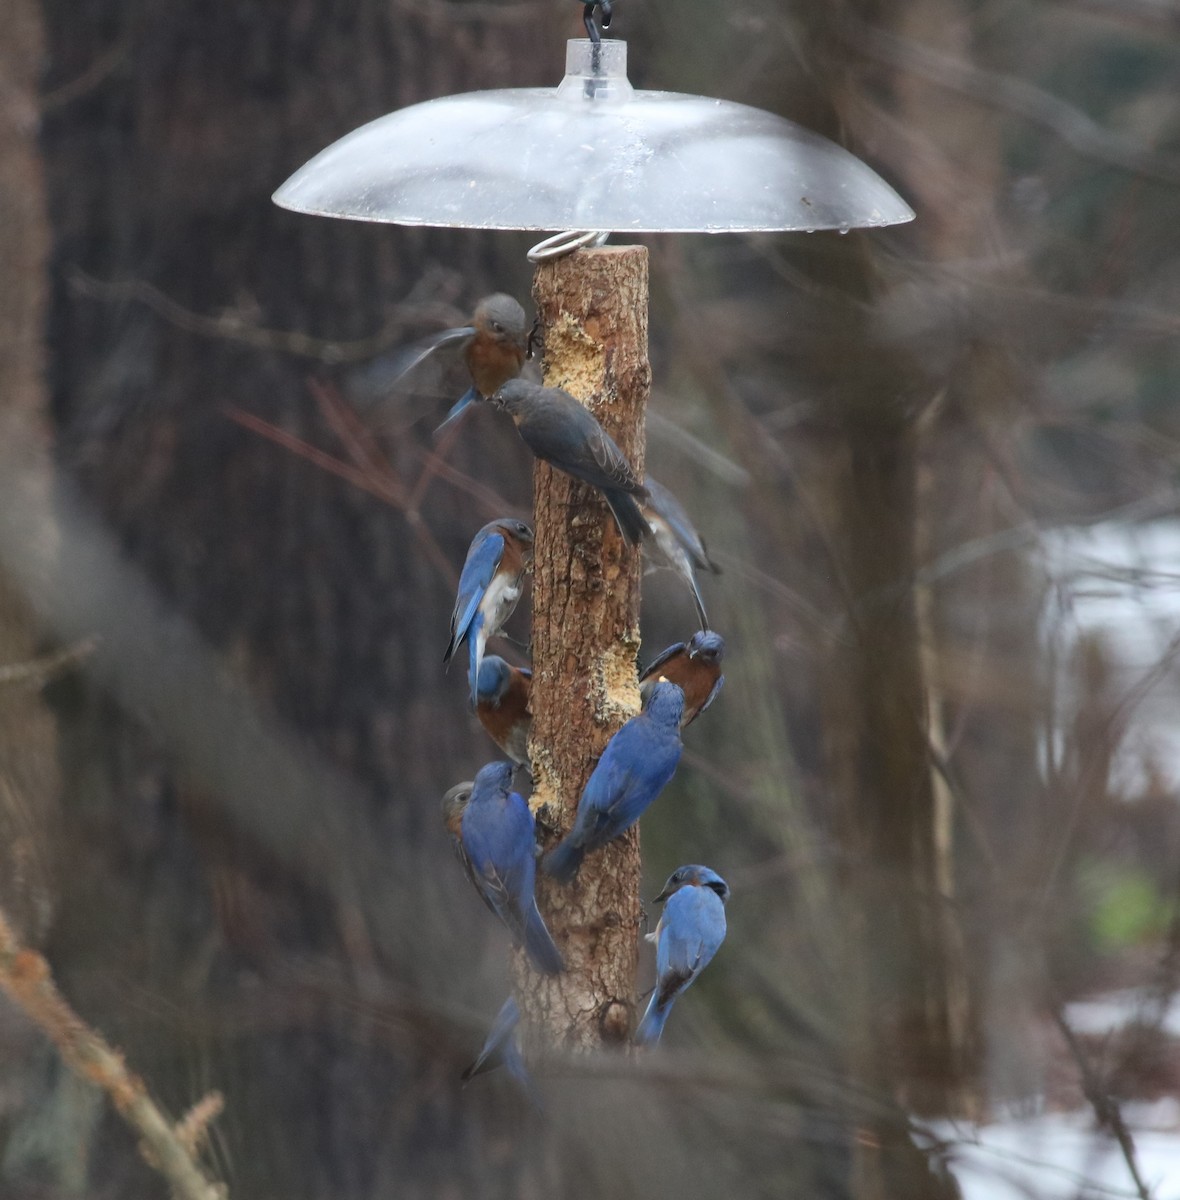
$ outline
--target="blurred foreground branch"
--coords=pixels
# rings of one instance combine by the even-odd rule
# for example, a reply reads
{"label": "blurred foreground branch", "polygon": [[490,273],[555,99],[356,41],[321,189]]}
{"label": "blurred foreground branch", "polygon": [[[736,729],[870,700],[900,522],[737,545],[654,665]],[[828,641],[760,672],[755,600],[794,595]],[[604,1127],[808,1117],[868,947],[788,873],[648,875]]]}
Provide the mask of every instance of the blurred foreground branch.
{"label": "blurred foreground branch", "polygon": [[1117,1143],[1133,1181],[1140,1200],[1152,1200],[1153,1194],[1145,1182],[1139,1169],[1134,1141],[1123,1117],[1121,1106],[1092,1065],[1076,1034],[1065,1018],[1062,1003],[1054,1003],[1052,1014],[1053,1020],[1063,1037],[1079,1072],[1083,1091],[1100,1126],[1108,1131]]}
{"label": "blurred foreground branch", "polygon": [[122,1118],[142,1136],[141,1151],[146,1161],[167,1179],[180,1200],[227,1200],[226,1185],[209,1179],[195,1160],[195,1150],[204,1128],[222,1107],[219,1095],[206,1096],[177,1127],[172,1125],[148,1094],[144,1081],[128,1069],[121,1055],[78,1017],[54,985],[47,961],[38,953],[21,946],[5,915],[0,911],[0,986],[52,1042],[65,1063],[79,1076],[107,1092]]}

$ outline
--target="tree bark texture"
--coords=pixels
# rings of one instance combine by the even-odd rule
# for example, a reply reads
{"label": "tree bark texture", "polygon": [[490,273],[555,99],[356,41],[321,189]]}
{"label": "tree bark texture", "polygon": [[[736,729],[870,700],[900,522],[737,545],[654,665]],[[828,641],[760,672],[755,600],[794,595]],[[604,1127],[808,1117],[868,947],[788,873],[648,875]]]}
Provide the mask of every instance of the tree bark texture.
{"label": "tree bark texture", "polygon": [[[44,324],[48,290],[45,270],[49,255],[49,234],[41,160],[36,140],[39,116],[37,73],[44,47],[39,5],[31,0],[17,0],[7,13],[0,45],[0,281],[0,442],[0,673],[0,810],[0,900],[29,942],[39,940],[47,928],[51,909],[49,832],[56,803],[55,731],[52,717],[38,692],[45,679],[37,664],[39,632],[30,609],[13,580],[10,547],[30,510],[46,511],[51,477],[44,368]],[[50,555],[53,545],[42,544],[42,550]]]}
{"label": "tree bark texture", "polygon": [[[635,658],[639,647],[640,551],[626,545],[606,504],[594,489],[539,462],[535,469],[535,524],[533,608],[533,730],[530,750],[535,782],[532,804],[557,833],[571,826],[583,787],[607,741],[639,708]],[[545,337],[544,383],[563,388],[586,403],[642,477],[644,465],[644,415],[650,384],[647,344],[648,259],[646,247],[626,246],[581,251],[538,267],[533,290]],[[566,960],[567,971],[551,979],[535,978],[518,955],[523,1007],[547,1044],[581,1050],[624,1042],[633,1026],[638,939],[641,916],[639,834],[636,826],[602,850],[588,856],[572,886],[564,887],[541,875],[538,903]]]}

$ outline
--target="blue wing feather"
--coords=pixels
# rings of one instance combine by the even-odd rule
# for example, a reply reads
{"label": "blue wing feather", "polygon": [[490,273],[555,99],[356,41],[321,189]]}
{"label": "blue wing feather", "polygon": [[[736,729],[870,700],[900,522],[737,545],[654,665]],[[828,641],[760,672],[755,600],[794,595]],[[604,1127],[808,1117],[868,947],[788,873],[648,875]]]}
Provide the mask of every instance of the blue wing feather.
{"label": "blue wing feather", "polygon": [[447,413],[442,423],[439,424],[433,432],[433,436],[438,437],[457,420],[462,417],[468,407],[481,399],[480,394],[473,385],[466,391]]}
{"label": "blue wing feather", "polygon": [[720,674],[709,694],[699,710],[698,715],[706,710],[713,702],[720,692],[725,681],[725,676]]}
{"label": "blue wing feather", "polygon": [[455,608],[452,615],[451,638],[444,656],[444,662],[448,662],[465,638],[481,601],[495,574],[504,550],[505,540],[500,533],[490,533],[470,548],[460,578]]}

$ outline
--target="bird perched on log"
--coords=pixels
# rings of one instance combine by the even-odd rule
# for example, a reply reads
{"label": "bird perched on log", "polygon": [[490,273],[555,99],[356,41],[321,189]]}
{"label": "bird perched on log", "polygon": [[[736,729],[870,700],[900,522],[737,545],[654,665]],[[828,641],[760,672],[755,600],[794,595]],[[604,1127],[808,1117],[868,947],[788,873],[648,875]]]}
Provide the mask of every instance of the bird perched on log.
{"label": "bird perched on log", "polygon": [[491,399],[494,405],[510,414],[522,439],[535,455],[559,470],[597,488],[611,509],[621,534],[629,544],[635,545],[651,531],[637,502],[648,498],[648,492],[617,445],[591,412],[569,393],[561,389],[544,387],[522,379],[514,379],[501,386]]}
{"label": "bird perched on log", "polygon": [[380,380],[381,393],[386,393],[427,359],[449,347],[460,351],[472,384],[449,411],[436,434],[456,420],[475,401],[489,398],[503,383],[518,376],[528,354],[530,325],[524,309],[514,298],[504,293],[495,293],[480,300],[475,307],[470,324],[441,331],[402,352],[394,361],[391,375]]}
{"label": "bird perched on log", "polygon": [[709,557],[703,541],[683,507],[673,493],[649,475],[644,482],[649,494],[642,508],[643,514],[653,534],[654,543],[668,563],[686,582],[693,596],[702,629],[708,628],[708,619],[693,567],[720,575],[721,570]]}
{"label": "bird perched on log", "polygon": [[510,518],[500,518],[489,523],[479,530],[470,544],[460,578],[455,606],[451,617],[450,638],[443,660],[446,665],[466,639],[469,647],[469,683],[472,702],[477,701],[478,677],[487,640],[499,631],[514,609],[521,594],[523,576],[532,554],[533,532],[528,523]]}
{"label": "bird perched on log", "polygon": [[481,724],[503,752],[517,764],[528,765],[528,740],[532,723],[530,704],[532,679],[532,670],[513,666],[497,655],[489,655],[483,659],[477,675],[476,711]]}
{"label": "bird perched on log", "polygon": [[563,884],[573,881],[586,854],[606,844],[635,823],[673,776],[681,755],[680,724],[685,696],[677,684],[658,682],[643,712],[627,721],[607,744],[581,795],[573,827],[563,840],[542,858],[542,869]]}
{"label": "bird perched on log", "polygon": [[692,984],[714,956],[726,936],[725,905],[731,892],[725,881],[710,868],[698,864],[679,867],[670,877],[655,902],[666,901],[664,911],[655,931],[646,937],[657,946],[656,984],[644,1016],[634,1036],[636,1044],[649,1045],[658,1042],[675,999]]}
{"label": "bird perched on log", "polygon": [[512,789],[513,765],[495,761],[482,767],[472,783],[454,786],[444,795],[442,806],[444,820],[464,869],[485,904],[508,928],[516,945],[524,947],[535,968],[544,974],[558,974],[565,966],[536,906],[534,894],[536,861],[535,819],[526,801]]}
{"label": "bird perched on log", "polygon": [[721,690],[725,679],[720,670],[725,648],[724,638],[708,629],[695,633],[687,643],[679,642],[668,647],[650,663],[640,676],[640,693],[645,706],[660,679],[666,679],[678,685],[684,692],[684,708],[680,729],[685,728],[709,707]]}

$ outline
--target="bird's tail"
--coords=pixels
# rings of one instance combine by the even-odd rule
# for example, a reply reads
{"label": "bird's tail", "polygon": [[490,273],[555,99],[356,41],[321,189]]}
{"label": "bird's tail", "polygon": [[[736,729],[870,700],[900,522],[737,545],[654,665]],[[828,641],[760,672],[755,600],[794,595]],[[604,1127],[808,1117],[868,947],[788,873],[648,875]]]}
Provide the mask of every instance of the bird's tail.
{"label": "bird's tail", "polygon": [[658,988],[650,1000],[643,1018],[632,1039],[636,1045],[653,1045],[659,1041],[667,1018],[672,1006],[671,999],[661,1005]]}
{"label": "bird's tail", "polygon": [[443,421],[433,432],[433,437],[438,437],[465,413],[469,406],[482,398],[475,388],[471,386],[460,398],[447,413]]}
{"label": "bird's tail", "polygon": [[644,536],[650,536],[652,532],[635,497],[622,489],[603,489],[603,495],[613,514],[621,534],[630,545],[638,545]]}
{"label": "bird's tail", "polygon": [[477,613],[468,632],[469,658],[469,675],[470,701],[473,707],[478,703],[478,676],[483,657],[487,639],[484,630],[482,613]]}
{"label": "bird's tail", "polygon": [[564,970],[564,964],[561,954],[553,941],[541,915],[534,902],[526,917],[524,932],[524,944],[530,959],[537,970],[545,974],[558,974]]}
{"label": "bird's tail", "polygon": [[562,884],[570,884],[577,874],[586,851],[568,837],[541,859],[541,869]]}
{"label": "bird's tail", "polygon": [[685,576],[692,592],[702,631],[710,628],[706,611],[695,575],[690,563]]}
{"label": "bird's tail", "polygon": [[462,1073],[462,1081],[466,1082],[479,1073],[493,1069],[502,1062],[506,1048],[514,1043],[515,1030],[520,1018],[519,1007],[514,997],[510,996],[502,1006],[489,1032],[478,1056]]}
{"label": "bird's tail", "polygon": [[704,553],[704,561],[703,565],[712,573],[716,575],[723,575],[722,569],[717,563],[713,561],[709,555],[707,546],[703,538],[698,536],[702,550]]}

